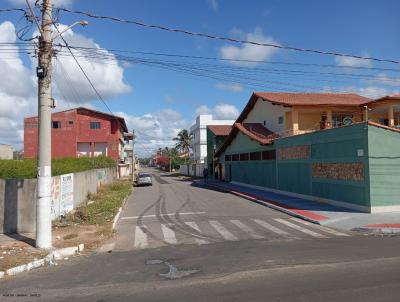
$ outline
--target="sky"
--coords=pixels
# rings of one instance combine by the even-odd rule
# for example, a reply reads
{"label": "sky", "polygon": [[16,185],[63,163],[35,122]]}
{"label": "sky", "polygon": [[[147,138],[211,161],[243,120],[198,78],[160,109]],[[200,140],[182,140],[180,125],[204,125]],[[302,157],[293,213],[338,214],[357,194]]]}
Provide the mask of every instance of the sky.
{"label": "sky", "polygon": [[[211,113],[216,119],[235,119],[246,104],[253,91],[354,92],[373,98],[400,92],[400,65],[344,57],[320,55],[246,44],[239,44],[140,27],[135,25],[91,18],[60,11],[57,20],[60,30],[80,19],[90,23],[87,27],[76,26],[62,35],[71,46],[88,47],[97,51],[102,47],[101,53],[74,51],[83,68],[113,113],[124,116],[130,129],[134,129],[137,135],[136,149],[140,156],[146,156],[159,147],[174,145],[172,139],[180,129],[189,128],[197,114]],[[346,1],[294,0],[193,0],[147,1],[125,0],[54,0],[55,6],[165,26],[258,42],[322,50],[388,59],[400,60],[400,20],[397,13],[400,9],[400,2],[387,0],[378,1],[360,0]],[[36,58],[23,52],[23,46],[19,46],[21,53],[2,51],[0,47],[0,143],[10,143],[17,149],[23,148],[23,117],[37,114]],[[107,108],[98,98],[67,50],[63,49],[53,61],[53,94],[59,106],[54,111],[83,106],[107,112]],[[29,24],[21,16],[21,12],[0,13],[0,43],[19,42],[15,34]],[[0,0],[0,8],[26,7],[24,0]],[[25,34],[24,39],[33,37],[38,34],[33,25]],[[164,54],[184,55],[192,58],[170,57]],[[214,59],[201,59],[192,57],[205,57]],[[57,38],[55,44],[62,43]],[[262,61],[266,63],[244,61]]]}

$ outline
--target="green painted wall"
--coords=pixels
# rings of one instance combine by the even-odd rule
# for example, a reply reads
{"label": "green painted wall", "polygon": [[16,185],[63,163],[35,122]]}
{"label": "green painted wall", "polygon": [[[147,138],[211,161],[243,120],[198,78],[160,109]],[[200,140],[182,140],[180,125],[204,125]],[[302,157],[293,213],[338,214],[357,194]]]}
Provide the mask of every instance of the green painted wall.
{"label": "green painted wall", "polygon": [[[352,126],[332,129],[275,140],[273,145],[262,146],[240,133],[221,157],[222,162],[225,154],[230,154],[277,149],[286,147],[310,145],[310,157],[306,159],[294,159],[270,161],[248,161],[227,163],[226,168],[227,179],[254,185],[277,189],[290,192],[330,199],[366,206],[370,206],[369,189],[368,146],[368,130],[365,124],[357,124]],[[360,162],[364,164],[365,177],[363,181],[353,181],[318,178],[312,178],[312,163],[351,163]]]}
{"label": "green painted wall", "polygon": [[379,206],[400,205],[400,133],[369,125],[368,130],[369,166],[370,178],[370,186],[371,202],[372,206]]}

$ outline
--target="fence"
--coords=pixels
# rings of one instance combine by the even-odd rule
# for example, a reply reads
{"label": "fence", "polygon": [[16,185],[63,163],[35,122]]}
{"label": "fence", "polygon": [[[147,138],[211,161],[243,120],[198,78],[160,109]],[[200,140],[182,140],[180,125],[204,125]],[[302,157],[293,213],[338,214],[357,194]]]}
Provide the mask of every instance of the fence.
{"label": "fence", "polygon": [[[28,233],[35,232],[36,228],[36,203],[37,183],[37,179],[0,179],[0,233]],[[88,194],[96,193],[99,187],[103,184],[107,184],[113,182],[117,177],[117,172],[116,168],[105,168],[56,176],[52,177],[52,219],[56,219],[72,210],[86,201]]]}

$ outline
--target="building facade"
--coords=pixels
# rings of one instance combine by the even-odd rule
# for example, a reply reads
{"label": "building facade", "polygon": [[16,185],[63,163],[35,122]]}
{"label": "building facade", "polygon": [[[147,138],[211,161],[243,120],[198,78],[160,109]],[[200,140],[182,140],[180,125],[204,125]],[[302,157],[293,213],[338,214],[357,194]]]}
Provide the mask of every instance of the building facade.
{"label": "building facade", "polygon": [[207,127],[207,164],[208,174],[209,178],[214,179],[219,179],[218,174],[217,163],[214,159],[215,153],[223,143],[229,134],[232,129],[232,125],[212,125]]}
{"label": "building facade", "polygon": [[[127,142],[126,137],[128,131],[124,118],[83,107],[73,109],[59,112],[52,114],[52,158],[77,157],[85,156],[92,157],[101,155],[110,157],[117,161],[123,157],[123,153],[124,147]],[[38,117],[29,117],[24,119],[24,158],[37,158],[38,134]]]}
{"label": "building facade", "polygon": [[234,120],[214,120],[212,115],[198,115],[195,122],[190,128],[190,134],[192,138],[191,143],[191,147],[192,151],[191,158],[193,160],[197,163],[206,163],[207,159],[207,126],[212,125],[233,125]]}
{"label": "building facade", "polygon": [[[400,109],[400,96],[389,96],[374,101],[360,96],[339,94],[312,94],[258,93],[253,95],[235,123],[231,132],[215,155],[218,165],[220,179],[266,190],[333,204],[365,212],[387,212],[400,211],[399,189],[400,171],[394,167],[399,167],[400,133],[399,125]],[[278,115],[271,114],[268,108],[272,105],[279,107]],[[273,128],[278,124],[281,128]]]}

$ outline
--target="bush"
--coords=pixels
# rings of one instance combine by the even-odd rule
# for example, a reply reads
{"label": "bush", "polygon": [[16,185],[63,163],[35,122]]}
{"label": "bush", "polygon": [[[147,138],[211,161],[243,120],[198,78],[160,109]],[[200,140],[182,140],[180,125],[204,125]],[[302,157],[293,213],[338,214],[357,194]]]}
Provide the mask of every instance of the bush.
{"label": "bush", "polygon": [[[52,175],[58,175],[77,172],[94,169],[101,168],[115,167],[116,163],[113,159],[103,156],[91,158],[86,157],[74,158],[52,159]],[[37,161],[33,159],[25,159],[23,160],[0,160],[0,178],[5,179],[19,179],[36,178],[37,172]]]}

